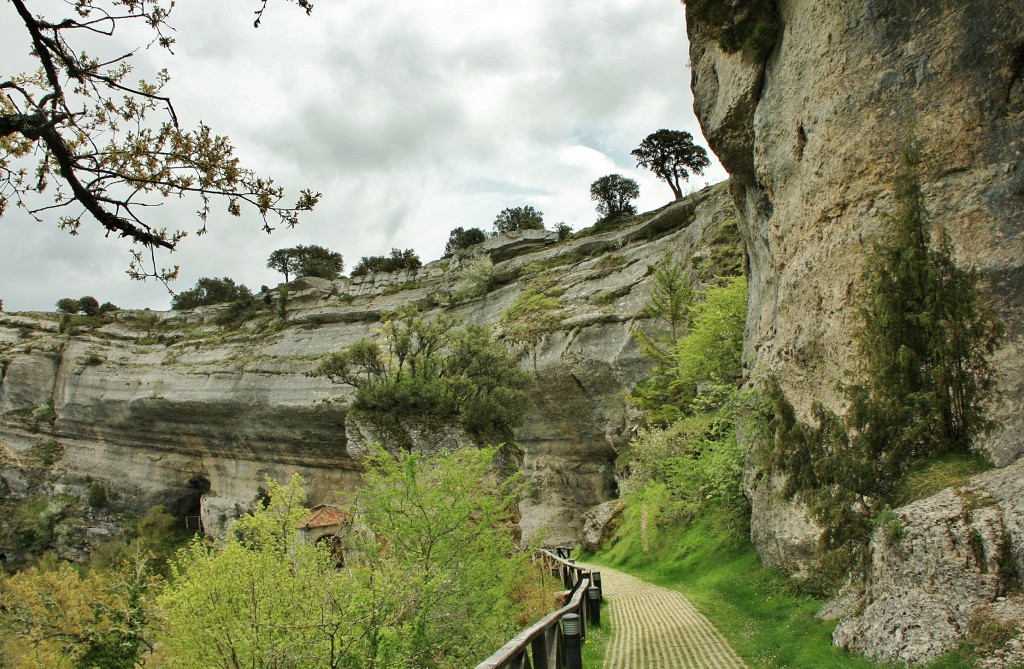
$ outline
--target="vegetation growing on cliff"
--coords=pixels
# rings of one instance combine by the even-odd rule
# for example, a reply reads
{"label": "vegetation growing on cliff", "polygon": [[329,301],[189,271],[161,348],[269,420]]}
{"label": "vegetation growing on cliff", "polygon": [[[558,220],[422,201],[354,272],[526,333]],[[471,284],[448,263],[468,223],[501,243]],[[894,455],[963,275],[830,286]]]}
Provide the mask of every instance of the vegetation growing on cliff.
{"label": "vegetation growing on cliff", "polygon": [[859,380],[845,389],[851,407],[845,419],[817,403],[812,408],[813,425],[802,422],[776,383],[770,379],[765,384],[771,408],[759,455],[768,470],[785,474],[785,494],[803,501],[823,528],[822,544],[834,564],[843,570],[865,558],[865,548],[873,527],[872,518],[895,501],[908,474],[917,463],[949,454],[968,454],[977,437],[997,427],[986,414],[996,379],[989,359],[1002,339],[1002,327],[995,314],[980,301],[975,273],[956,267],[949,235],[942,231],[936,244],[930,239],[930,223],[918,177],[919,158],[913,150],[906,151],[895,183],[896,211],[884,219],[884,232],[867,259],[858,309],[861,325],[857,335]]}
{"label": "vegetation growing on cliff", "polygon": [[711,36],[716,39],[720,47],[728,53],[743,51],[755,62],[761,63],[766,59],[778,39],[778,35],[782,28],[781,18],[775,0],[757,0],[741,2],[734,2],[727,0],[684,0],[691,20],[710,32]]}
{"label": "vegetation growing on cliff", "polygon": [[536,592],[532,598],[519,591],[529,571],[523,554],[517,551],[511,525],[520,488],[518,478],[500,479],[491,472],[495,449],[465,449],[431,458],[411,453],[396,457],[379,449],[368,458],[365,484],[355,495],[348,517],[360,519],[345,531],[346,567],[339,569],[336,556],[325,544],[307,544],[299,537],[298,524],[307,514],[302,480],[296,476],[287,485],[268,480],[269,496],[254,512],[241,517],[224,537],[197,539],[179,553],[166,579],[154,570],[144,544],[135,544],[129,553],[113,552],[108,557],[124,557],[112,568],[96,562],[86,571],[49,558],[21,573],[0,579],[0,668],[13,669],[66,666],[78,669],[148,667],[155,669],[207,669],[211,667],[419,667],[437,669],[470,666],[502,644],[526,618],[533,620],[549,607],[549,597]]}
{"label": "vegetation growing on cliff", "polygon": [[354,388],[353,408],[362,412],[397,437],[404,433],[400,428],[402,422],[411,418],[434,421],[454,421],[481,438],[505,439],[519,419],[525,403],[529,377],[517,367],[515,358],[499,343],[492,339],[487,328],[442,315],[431,321],[421,317],[417,309],[410,305],[385,316],[381,330],[384,337],[384,347],[376,339],[362,339],[341,352],[328,355],[311,373]]}

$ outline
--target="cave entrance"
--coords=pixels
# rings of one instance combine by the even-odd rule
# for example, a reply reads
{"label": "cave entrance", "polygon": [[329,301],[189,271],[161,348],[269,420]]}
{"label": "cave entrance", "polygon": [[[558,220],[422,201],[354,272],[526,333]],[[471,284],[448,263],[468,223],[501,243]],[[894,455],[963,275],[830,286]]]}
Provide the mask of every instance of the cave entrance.
{"label": "cave entrance", "polygon": [[202,532],[201,510],[201,501],[203,496],[210,492],[211,486],[209,479],[205,475],[195,474],[190,478],[177,502],[175,515],[183,520],[186,529]]}

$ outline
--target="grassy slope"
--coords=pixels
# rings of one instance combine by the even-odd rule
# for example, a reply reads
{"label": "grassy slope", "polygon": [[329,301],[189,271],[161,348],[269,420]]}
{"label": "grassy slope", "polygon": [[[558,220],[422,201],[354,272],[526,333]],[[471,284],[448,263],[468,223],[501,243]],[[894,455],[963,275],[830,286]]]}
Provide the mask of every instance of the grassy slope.
{"label": "grassy slope", "polygon": [[[648,525],[648,553],[643,550],[640,503],[627,505],[610,547],[586,560],[617,568],[663,586],[683,592],[727,637],[741,656],[753,667],[807,669],[896,667],[901,665],[876,664],[832,646],[830,639],[835,623],[816,619],[815,615],[823,603],[820,599],[797,592],[785,576],[762,567],[750,542],[722,532],[723,518],[707,517],[687,528],[675,527],[658,528],[653,521]],[[961,655],[950,655],[931,665],[930,669],[962,669],[972,666]],[[649,518],[656,518],[656,509],[649,507]]]}

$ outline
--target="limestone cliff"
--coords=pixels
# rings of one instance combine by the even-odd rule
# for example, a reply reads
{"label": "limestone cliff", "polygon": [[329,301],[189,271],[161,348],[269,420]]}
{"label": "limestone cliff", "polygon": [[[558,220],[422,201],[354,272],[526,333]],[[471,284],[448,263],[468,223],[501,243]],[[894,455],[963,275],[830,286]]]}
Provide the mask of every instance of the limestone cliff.
{"label": "limestone cliff", "polygon": [[[769,4],[781,29],[773,48],[762,61],[748,52],[725,53],[715,36],[720,27],[700,22],[693,12],[706,2],[687,2],[695,108],[707,138],[732,177],[732,190],[749,256],[750,292],[745,351],[751,375],[774,374],[791,402],[806,416],[815,399],[843,414],[838,385],[853,369],[853,304],[864,259],[885,212],[892,210],[891,180],[902,148],[912,137],[922,145],[925,169],[923,187],[933,222],[950,231],[961,266],[978,268],[986,298],[996,307],[1007,328],[1007,341],[995,358],[1001,375],[996,416],[1005,428],[979,445],[999,467],[1012,464],[1024,450],[1024,142],[1024,5],[1018,0],[981,0],[972,3],[814,0],[779,0]],[[971,609],[946,595],[974,577],[925,579],[928,591],[903,610],[903,623],[910,626],[951,613],[949,628],[923,645],[901,626],[900,640],[882,639],[899,626],[890,618],[846,623],[838,637],[846,644],[904,660],[929,656],[961,639]],[[753,508],[753,539],[766,563],[799,572],[814,558],[817,530],[803,514],[778,498],[776,482],[762,480],[748,489]],[[899,563],[892,550],[876,555],[867,609],[897,611],[893,589],[913,578],[886,569]],[[930,565],[957,559],[923,524],[909,533],[914,562],[930,552]],[[953,508],[947,527],[962,550],[975,530],[982,533],[988,557],[997,543],[969,520],[957,524]],[[1008,500],[1002,517],[1015,519],[1021,512],[1019,496]],[[750,484],[760,478],[755,465],[747,474]],[[908,508],[899,513],[912,518],[916,510]],[[737,12],[745,3],[725,3]]]}
{"label": "limestone cliff", "polygon": [[[1024,449],[1024,367],[1020,363],[1024,346],[1024,68],[1024,5],[1006,0],[955,5],[939,2],[903,3],[879,0],[857,3],[784,0],[777,4],[783,30],[764,64],[741,52],[725,54],[704,25],[690,22],[695,108],[711,145],[730,172],[750,265],[750,307],[746,343],[748,365],[755,374],[774,372],[793,404],[806,411],[814,398],[842,410],[836,386],[851,370],[853,315],[851,305],[863,261],[883,214],[891,208],[891,178],[902,145],[913,136],[922,142],[926,171],[924,187],[932,218],[952,234],[959,261],[982,272],[987,293],[1007,325],[1008,341],[997,357],[1002,376],[997,416],[1005,428],[982,446],[1000,466],[1011,463]],[[786,563],[785,550],[772,557]]]}
{"label": "limestone cliff", "polygon": [[[0,416],[0,496],[22,499],[35,493],[66,494],[84,500],[90,487],[103,486],[116,506],[138,512],[159,501],[184,516],[195,512],[202,496],[205,521],[215,523],[251,503],[265,474],[280,478],[295,470],[311,482],[313,502],[328,501],[357,485],[361,455],[374,430],[352,418],[343,400],[349,388],[305,375],[321,356],[376,332],[380,315],[412,301],[429,317],[442,310],[493,325],[531,282],[544,277],[561,287],[561,318],[521,360],[537,378],[534,404],[514,435],[521,450],[529,495],[520,505],[526,538],[543,537],[550,543],[577,541],[584,511],[614,495],[613,467],[617,449],[629,439],[633,423],[623,395],[648,369],[629,331],[643,319],[652,265],[671,252],[685,263],[704,256],[723,222],[736,216],[725,186],[719,185],[623,227],[600,229],[557,243],[552,233],[526,234],[510,240],[489,240],[484,249],[493,259],[492,290],[471,299],[458,296],[470,258],[459,257],[426,265],[422,270],[331,281],[308,279],[290,287],[286,326],[273,325],[274,295],[264,310],[234,330],[217,324],[227,307],[205,307],[189,312],[116,312],[109,323],[60,331],[60,319],[54,314],[0,314]],[[469,441],[456,429],[410,425],[410,440],[426,449]],[[33,466],[33,456],[43,447],[63,450],[44,477]],[[75,545],[82,550],[89,540],[83,534]]]}

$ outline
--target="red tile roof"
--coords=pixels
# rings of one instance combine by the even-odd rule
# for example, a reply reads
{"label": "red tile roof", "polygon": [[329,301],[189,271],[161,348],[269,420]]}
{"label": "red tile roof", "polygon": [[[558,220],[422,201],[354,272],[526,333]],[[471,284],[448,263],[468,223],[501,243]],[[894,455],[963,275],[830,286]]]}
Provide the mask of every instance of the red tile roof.
{"label": "red tile roof", "polygon": [[343,524],[346,518],[345,513],[340,509],[325,505],[318,505],[312,508],[309,515],[304,521],[299,522],[299,527],[303,529],[309,529],[321,527],[326,527]]}

